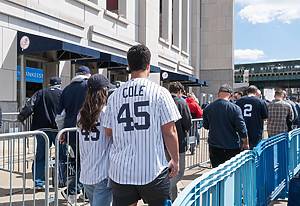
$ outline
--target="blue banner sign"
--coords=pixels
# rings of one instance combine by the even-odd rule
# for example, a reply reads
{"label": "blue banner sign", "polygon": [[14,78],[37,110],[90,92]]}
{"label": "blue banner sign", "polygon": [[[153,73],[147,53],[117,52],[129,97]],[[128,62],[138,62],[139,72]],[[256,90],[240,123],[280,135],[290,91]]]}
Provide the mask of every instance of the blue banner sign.
{"label": "blue banner sign", "polygon": [[[44,81],[44,70],[36,68],[28,67],[26,67],[26,82],[41,83],[45,82]],[[17,81],[20,81],[20,66],[17,66]]]}

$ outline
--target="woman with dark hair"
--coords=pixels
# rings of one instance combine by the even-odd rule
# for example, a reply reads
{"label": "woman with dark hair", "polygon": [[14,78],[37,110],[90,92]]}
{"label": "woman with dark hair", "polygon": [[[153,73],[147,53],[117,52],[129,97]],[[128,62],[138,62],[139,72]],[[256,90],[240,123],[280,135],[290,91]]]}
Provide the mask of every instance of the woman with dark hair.
{"label": "woman with dark hair", "polygon": [[78,122],[77,124],[79,136],[79,146],[81,166],[80,181],[83,185],[91,205],[94,206],[102,205],[104,206],[111,205],[112,197],[111,188],[108,187],[108,170],[109,164],[108,155],[110,144],[110,139],[105,136],[104,128],[102,125],[102,118],[105,112],[108,92],[109,80],[101,74],[96,74],[91,76],[87,83],[88,89],[86,97],[82,107],[78,116]]}

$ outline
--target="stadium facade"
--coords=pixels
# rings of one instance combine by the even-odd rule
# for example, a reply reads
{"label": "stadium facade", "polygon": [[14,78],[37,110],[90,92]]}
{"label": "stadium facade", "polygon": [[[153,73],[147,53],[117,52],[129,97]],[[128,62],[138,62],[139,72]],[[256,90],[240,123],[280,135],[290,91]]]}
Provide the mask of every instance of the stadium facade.
{"label": "stadium facade", "polygon": [[[4,111],[16,111],[19,105],[24,103],[26,97],[30,97],[34,91],[47,85],[49,77],[56,75],[62,76],[63,86],[69,83],[77,67],[82,64],[90,66],[94,73],[99,72],[105,74],[113,81],[127,81],[128,75],[126,52],[131,46],[140,43],[147,45],[152,52],[151,67],[151,79],[162,85],[166,85],[171,81],[180,80],[190,90],[194,90],[200,97],[202,93],[214,94],[219,86],[223,83],[233,84],[233,0],[104,0],[0,0],[0,104]],[[207,83],[208,87],[202,87]]]}

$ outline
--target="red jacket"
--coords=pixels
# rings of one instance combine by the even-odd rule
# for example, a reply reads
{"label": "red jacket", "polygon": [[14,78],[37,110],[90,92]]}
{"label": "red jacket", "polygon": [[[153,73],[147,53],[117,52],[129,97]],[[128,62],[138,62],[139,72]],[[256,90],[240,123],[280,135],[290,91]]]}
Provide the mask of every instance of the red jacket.
{"label": "red jacket", "polygon": [[203,111],[196,101],[191,97],[187,97],[189,98],[186,98],[186,101],[189,107],[192,117],[193,118],[202,118],[203,114]]}

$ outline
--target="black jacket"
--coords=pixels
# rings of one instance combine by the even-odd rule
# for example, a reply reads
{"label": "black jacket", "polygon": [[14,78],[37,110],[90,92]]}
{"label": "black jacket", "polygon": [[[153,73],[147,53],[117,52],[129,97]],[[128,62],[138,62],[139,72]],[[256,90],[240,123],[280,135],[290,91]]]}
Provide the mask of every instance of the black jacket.
{"label": "black jacket", "polygon": [[18,116],[18,121],[23,121],[27,118],[33,113],[31,128],[31,130],[35,130],[43,128],[48,128],[57,129],[56,123],[55,122],[55,118],[57,114],[59,102],[62,91],[59,87],[55,86],[46,89],[42,89],[38,91],[29,99],[28,100]]}
{"label": "black jacket", "polygon": [[186,138],[189,131],[191,127],[192,120],[190,111],[188,106],[186,102],[182,99],[174,95],[172,95],[173,98],[182,117],[180,120],[176,121],[176,127],[178,136],[179,148],[179,153],[183,153],[186,152],[187,148],[187,140]]}
{"label": "black jacket", "polygon": [[236,149],[240,148],[241,138],[247,138],[247,130],[245,122],[240,107],[228,101],[222,99],[218,99],[208,105],[205,109],[203,115],[203,127],[209,130],[208,144],[211,146],[223,149]]}
{"label": "black jacket", "polygon": [[76,125],[77,120],[77,116],[80,110],[85,99],[85,98],[87,91],[87,77],[82,75],[77,75],[79,76],[74,77],[71,83],[64,89],[62,93],[61,98],[59,105],[59,114],[61,114],[63,110],[65,110],[64,127],[65,128],[75,127]]}

